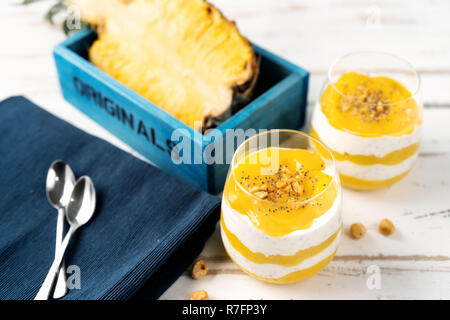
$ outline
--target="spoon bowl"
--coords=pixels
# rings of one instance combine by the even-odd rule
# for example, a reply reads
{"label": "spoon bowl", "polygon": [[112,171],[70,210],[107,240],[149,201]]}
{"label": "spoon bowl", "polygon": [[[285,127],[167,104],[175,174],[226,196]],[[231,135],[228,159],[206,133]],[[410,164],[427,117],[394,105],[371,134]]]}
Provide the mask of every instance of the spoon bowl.
{"label": "spoon bowl", "polygon": [[46,182],[46,192],[47,198],[50,204],[57,209],[65,207],[68,203],[70,199],[71,194],[75,184],[75,177],[71,169],[64,161],[60,160],[55,160],[51,165],[48,172]]}
{"label": "spoon bowl", "polygon": [[96,202],[96,194],[94,186],[92,180],[87,176],[81,176],[77,181],[75,185],[72,193],[70,197],[70,200],[67,206],[66,215],[67,220],[72,227],[79,227],[87,223],[91,218],[95,210]]}

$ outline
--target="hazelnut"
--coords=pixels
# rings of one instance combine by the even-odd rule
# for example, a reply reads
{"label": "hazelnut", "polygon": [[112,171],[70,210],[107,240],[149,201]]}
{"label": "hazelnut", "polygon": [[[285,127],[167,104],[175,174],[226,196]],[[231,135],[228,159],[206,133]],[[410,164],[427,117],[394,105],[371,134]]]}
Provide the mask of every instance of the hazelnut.
{"label": "hazelnut", "polygon": [[395,231],[395,227],[391,221],[387,219],[384,219],[380,222],[379,227],[379,232],[386,236],[389,235],[393,234]]}
{"label": "hazelnut", "polygon": [[204,290],[198,290],[200,291],[193,292],[190,296],[190,300],[208,300],[208,293]]}
{"label": "hazelnut", "polygon": [[363,237],[366,233],[366,229],[364,225],[360,223],[353,223],[350,228],[350,233],[353,239],[359,239]]}
{"label": "hazelnut", "polygon": [[208,267],[205,261],[203,260],[198,260],[193,264],[192,268],[191,275],[193,279],[197,280],[201,279],[206,276],[208,271]]}

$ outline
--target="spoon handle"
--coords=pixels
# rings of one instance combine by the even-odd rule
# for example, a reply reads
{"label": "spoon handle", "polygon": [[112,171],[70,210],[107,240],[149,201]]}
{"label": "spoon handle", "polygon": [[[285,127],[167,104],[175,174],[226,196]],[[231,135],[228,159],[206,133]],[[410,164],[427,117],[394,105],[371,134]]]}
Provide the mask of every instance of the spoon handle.
{"label": "spoon handle", "polygon": [[[67,291],[66,280],[66,269],[64,259],[62,260],[61,266],[59,270],[58,276],[53,296],[54,299],[59,299],[66,295]],[[64,230],[64,213],[65,209],[63,208],[58,209],[58,214],[56,231],[55,252],[61,244],[63,240]]]}
{"label": "spoon handle", "polygon": [[77,229],[71,226],[64,239],[61,245],[56,248],[55,254],[55,258],[43,283],[39,291],[33,300],[48,300],[50,295],[61,264],[70,239],[76,230]]}

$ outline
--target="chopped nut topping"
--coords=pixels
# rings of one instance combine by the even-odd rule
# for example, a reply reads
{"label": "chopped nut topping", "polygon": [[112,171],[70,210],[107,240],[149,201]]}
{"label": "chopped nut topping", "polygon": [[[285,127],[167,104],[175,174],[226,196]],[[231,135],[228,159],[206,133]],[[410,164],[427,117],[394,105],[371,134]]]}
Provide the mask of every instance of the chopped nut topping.
{"label": "chopped nut topping", "polygon": [[262,199],[265,199],[268,195],[268,193],[264,191],[257,191],[259,192],[254,192],[253,194],[258,197]]}
{"label": "chopped nut topping", "polygon": [[288,179],[287,182],[287,183],[292,184],[296,182],[297,182],[297,178],[292,178],[292,177]]}
{"label": "chopped nut topping", "polygon": [[286,186],[287,184],[287,182],[282,180],[278,181],[277,180],[276,187],[280,189]]}
{"label": "chopped nut topping", "polygon": [[200,291],[193,292],[190,296],[190,300],[208,300],[208,293],[204,290],[198,290]]}
{"label": "chopped nut topping", "polygon": [[283,173],[291,175],[292,174],[288,167],[286,166],[281,166],[279,169],[280,172]]}
{"label": "chopped nut topping", "polygon": [[266,185],[262,185],[260,186],[254,186],[249,189],[249,190],[251,193],[255,193],[259,191],[266,191],[268,190],[268,186]]}
{"label": "chopped nut topping", "polygon": [[378,101],[376,107],[376,111],[380,113],[384,111],[384,106],[382,102],[380,101]]}
{"label": "chopped nut topping", "polygon": [[396,230],[395,227],[391,221],[387,219],[384,219],[380,222],[379,227],[379,232],[386,236],[389,235],[393,234],[395,231]]}
{"label": "chopped nut topping", "polygon": [[208,271],[208,267],[205,261],[203,260],[199,260],[195,261],[192,267],[191,274],[192,278],[197,280],[201,279],[206,276]]}
{"label": "chopped nut topping", "polygon": [[264,182],[263,186],[255,186],[249,187],[249,192],[261,199],[266,199],[270,201],[273,201],[287,195],[297,197],[303,195],[304,191],[303,179],[305,178],[309,171],[305,171],[302,176],[297,172],[293,172],[286,166],[280,165],[278,169],[274,174],[275,178],[270,178],[270,180]]}
{"label": "chopped nut topping", "polygon": [[302,184],[301,186],[296,180],[295,182],[291,184],[294,191],[295,192],[299,195],[303,195],[304,188]]}
{"label": "chopped nut topping", "polygon": [[286,185],[286,186],[280,189],[279,188],[279,192],[283,193],[284,194],[288,194],[291,190],[291,185]]}
{"label": "chopped nut topping", "polygon": [[360,223],[353,223],[350,228],[350,233],[353,239],[359,239],[363,237],[366,233],[366,229],[364,225]]}
{"label": "chopped nut topping", "polygon": [[349,112],[351,111],[354,116],[360,115],[363,121],[368,122],[375,121],[379,121],[386,118],[389,113],[389,102],[380,98],[383,92],[380,90],[375,92],[367,88],[365,84],[360,84],[356,89],[356,93],[349,95],[343,96],[341,99],[341,110],[344,112]]}

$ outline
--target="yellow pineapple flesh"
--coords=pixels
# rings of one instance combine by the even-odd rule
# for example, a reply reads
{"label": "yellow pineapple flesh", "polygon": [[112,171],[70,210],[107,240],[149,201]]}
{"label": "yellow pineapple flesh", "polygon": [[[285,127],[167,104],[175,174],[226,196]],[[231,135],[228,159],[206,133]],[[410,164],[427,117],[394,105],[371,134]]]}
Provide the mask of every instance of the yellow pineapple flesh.
{"label": "yellow pineapple flesh", "polygon": [[92,63],[136,92],[196,130],[213,126],[230,115],[233,107],[248,101],[257,78],[258,68],[252,46],[239,32],[234,23],[226,19],[220,11],[204,0],[75,0],[71,2],[79,7],[83,19],[97,27],[99,36],[90,49],[89,56]]}

